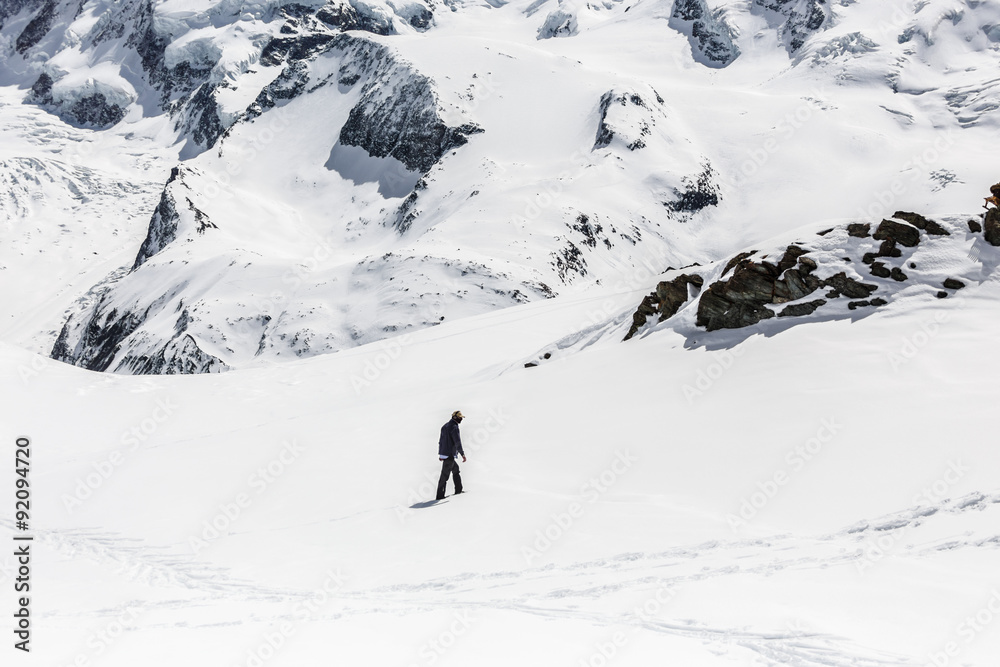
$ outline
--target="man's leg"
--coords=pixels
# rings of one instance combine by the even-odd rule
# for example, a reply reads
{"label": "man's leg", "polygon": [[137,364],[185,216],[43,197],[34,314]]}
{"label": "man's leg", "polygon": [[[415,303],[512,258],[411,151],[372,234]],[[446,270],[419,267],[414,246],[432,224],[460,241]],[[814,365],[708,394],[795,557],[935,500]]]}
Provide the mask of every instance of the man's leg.
{"label": "man's leg", "polygon": [[456,494],[463,492],[463,487],[461,478],[460,473],[460,469],[458,464],[457,459],[452,459],[453,463],[453,478],[455,489]]}
{"label": "man's leg", "polygon": [[449,458],[442,460],[442,468],[437,489],[436,499],[440,500],[445,497],[445,490],[447,481],[451,473],[452,468],[451,467],[454,463],[454,458]]}

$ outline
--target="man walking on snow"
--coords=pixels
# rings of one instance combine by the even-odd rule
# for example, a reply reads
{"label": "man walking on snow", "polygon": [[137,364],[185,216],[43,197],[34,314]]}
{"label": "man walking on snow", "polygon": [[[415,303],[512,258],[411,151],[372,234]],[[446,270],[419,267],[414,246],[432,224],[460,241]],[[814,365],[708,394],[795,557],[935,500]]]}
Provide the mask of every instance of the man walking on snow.
{"label": "man walking on snow", "polygon": [[460,411],[455,411],[452,415],[451,420],[442,427],[439,442],[439,459],[442,463],[442,470],[438,485],[436,499],[440,500],[444,498],[446,486],[449,476],[453,475],[455,494],[463,493],[463,489],[459,466],[456,460],[456,456],[461,454],[463,464],[466,460],[460,437],[459,425],[464,417]]}

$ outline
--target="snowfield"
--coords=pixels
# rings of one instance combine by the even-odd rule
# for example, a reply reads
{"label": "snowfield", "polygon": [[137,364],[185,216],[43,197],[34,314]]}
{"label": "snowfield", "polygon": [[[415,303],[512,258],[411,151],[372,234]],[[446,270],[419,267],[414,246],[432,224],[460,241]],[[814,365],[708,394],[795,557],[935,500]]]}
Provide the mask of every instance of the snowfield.
{"label": "snowfield", "polygon": [[[993,667],[1000,652],[1000,457],[994,432],[1000,310],[1000,215],[979,208],[997,177],[994,157],[1000,105],[1000,5],[981,1],[667,0],[611,1],[193,0],[8,0],[0,8],[0,357],[3,438],[10,452],[0,477],[0,606],[8,610],[3,663],[58,667],[530,665],[736,667]],[[438,429],[460,408],[466,493],[435,503]],[[30,484],[30,531],[18,527],[14,492]],[[30,439],[30,474],[14,470],[17,438]],[[30,654],[16,650],[18,625],[30,609]],[[29,591],[16,552],[32,534]]]}
{"label": "snowfield", "polygon": [[[804,325],[720,351],[686,350],[680,337],[667,333],[595,348],[538,368],[503,370],[506,363],[577,327],[614,296],[597,294],[521,306],[323,358],[239,373],[189,377],[114,377],[76,369],[5,347],[9,433],[29,428],[33,446],[38,591],[33,664],[65,665],[82,655],[95,664],[324,664],[509,664],[514,661],[600,664],[601,650],[615,651],[607,664],[643,664],[675,659],[691,665],[926,665],[953,643],[960,651],[958,664],[988,665],[999,648],[995,631],[998,455],[989,435],[996,361],[988,351],[998,289],[990,280],[961,299],[931,300],[922,308],[888,307],[863,319]],[[462,427],[469,462],[462,467],[468,493],[432,506],[437,428],[456,407],[468,416]]]}

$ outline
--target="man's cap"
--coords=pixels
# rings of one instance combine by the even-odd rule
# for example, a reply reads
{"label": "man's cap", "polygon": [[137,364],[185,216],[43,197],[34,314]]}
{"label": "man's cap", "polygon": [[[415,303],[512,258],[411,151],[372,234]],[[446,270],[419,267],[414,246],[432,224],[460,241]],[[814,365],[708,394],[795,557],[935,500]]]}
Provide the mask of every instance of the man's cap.
{"label": "man's cap", "polygon": [[452,417],[455,418],[460,418],[458,419],[464,418],[464,415],[458,410],[456,410],[456,411],[452,413]]}

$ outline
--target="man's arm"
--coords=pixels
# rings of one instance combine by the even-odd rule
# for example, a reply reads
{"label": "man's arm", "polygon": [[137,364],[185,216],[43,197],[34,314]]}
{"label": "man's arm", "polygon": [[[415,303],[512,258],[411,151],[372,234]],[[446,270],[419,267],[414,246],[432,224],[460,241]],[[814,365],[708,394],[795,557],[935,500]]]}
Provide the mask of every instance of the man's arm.
{"label": "man's arm", "polygon": [[461,441],[460,430],[456,424],[454,431],[455,440],[457,447],[457,451],[461,454],[463,462],[467,461]]}

